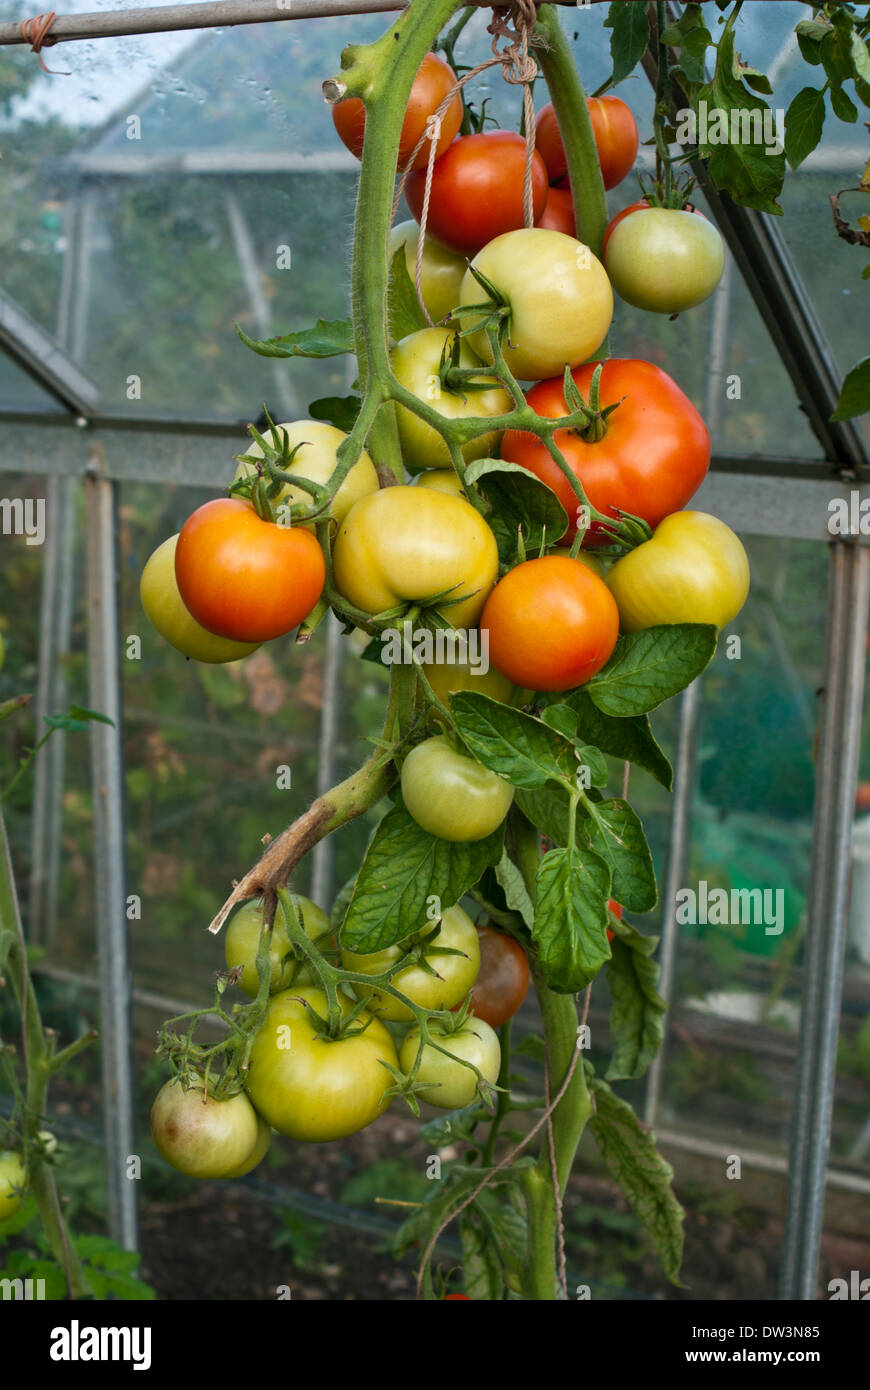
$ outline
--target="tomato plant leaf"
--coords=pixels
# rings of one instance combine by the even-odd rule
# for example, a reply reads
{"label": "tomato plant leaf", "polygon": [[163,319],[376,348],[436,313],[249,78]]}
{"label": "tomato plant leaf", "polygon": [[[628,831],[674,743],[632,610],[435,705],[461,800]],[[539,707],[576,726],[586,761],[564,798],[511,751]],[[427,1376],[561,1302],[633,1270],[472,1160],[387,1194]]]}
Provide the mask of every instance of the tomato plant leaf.
{"label": "tomato plant leaf", "polygon": [[594,703],[585,689],[581,688],[571,694],[568,699],[577,716],[578,733],[603,753],[632,763],[644,769],[669,791],[673,788],[673,768],[654,737],[647,714],[618,718],[604,714]]}
{"label": "tomato plant leaf", "polygon": [[429,899],[437,896],[443,908],[454,905],[478,881],[486,868],[500,861],[504,832],[502,827],[485,839],[468,843],[443,840],[424,832],[400,802],[385,814],[374,833],[359,872],[341,931],[342,944],[352,951],[364,954],[381,950],[402,941],[426,924]]}
{"label": "tomato plant leaf", "polygon": [[870,52],[867,41],[860,37],[853,29],[850,41],[850,53],[853,71],[856,77],[861,79],[865,83],[870,83]]}
{"label": "tomato plant leaf", "polygon": [[531,929],[534,916],[534,908],[525,886],[521,871],[504,851],[501,858],[495,869],[496,878],[503,891],[508,908],[519,913],[527,927]]}
{"label": "tomato plant leaf", "polygon": [[235,323],[236,331],[243,343],[253,351],[264,357],[287,358],[297,356],[324,358],[347,353],[353,353],[355,349],[352,323],[348,320],[334,320],[330,321],[319,319],[313,327],[263,340],[252,339]]}
{"label": "tomato plant leaf", "polygon": [[568,526],[568,517],[556,494],[530,471],[519,465],[505,460],[485,458],[471,463],[466,470],[465,479],[468,484],[476,483],[489,504],[490,510],[486,519],[496,538],[500,558],[504,564],[512,564],[518,554],[518,531],[522,528],[523,543],[528,551],[537,550],[543,542],[552,543],[563,535]]}
{"label": "tomato plant leaf", "polygon": [[446,1147],[450,1144],[470,1138],[477,1123],[479,1123],[482,1112],[480,1103],[476,1102],[461,1109],[440,1115],[420,1126],[418,1133],[420,1140],[426,1144],[436,1148]]}
{"label": "tomato plant leaf", "polygon": [[680,1287],[679,1271],[682,1258],[684,1213],[672,1191],[673,1170],[657,1149],[654,1136],[643,1128],[630,1105],[614,1094],[607,1082],[594,1076],[589,1084],[596,1106],[588,1124],[605,1165],[622,1190],[632,1209],[650,1234],[669,1281]]}
{"label": "tomato plant leaf", "polygon": [[657,902],[657,890],[651,854],[640,819],[630,805],[620,797],[599,802],[582,826],[592,849],[609,865],[612,875],[612,896],[629,911],[642,912],[651,910]]}
{"label": "tomato plant leaf", "polygon": [[533,789],[543,787],[547,781],[573,775],[572,767],[577,767],[573,747],[561,734],[537,718],[477,692],[455,692],[450,699],[450,709],[460,736],[477,759],[517,787]]}
{"label": "tomato plant leaf", "polygon": [[783,212],[775,200],[781,190],[785,173],[785,157],[773,124],[773,114],[765,101],[747,88],[735,74],[734,33],[730,30],[723,33],[717,46],[716,67],[712,80],[698,89],[693,103],[698,119],[698,151],[707,162],[709,174],[715,184],[742,205],[779,215]]}
{"label": "tomato plant leaf", "polygon": [[471,1300],[502,1301],[505,1287],[501,1262],[496,1245],[471,1213],[471,1209],[467,1209],[460,1218],[459,1225],[463,1257],[463,1288]]}
{"label": "tomato plant leaf", "polygon": [[571,806],[570,797],[564,788],[556,786],[546,786],[539,789],[519,789],[515,790],[514,805],[554,844],[563,846],[567,844]]}
{"label": "tomato plant leaf", "polygon": [[576,846],[573,850],[562,848],[553,849],[543,856],[538,866],[535,917],[532,938],[537,948],[539,965],[550,988],[559,993],[575,993],[590,983],[611,953],[606,933],[608,923],[607,902],[610,895],[611,874],[608,864],[595,853]]}
{"label": "tomato plant leaf", "polygon": [[795,26],[795,33],[801,55],[808,64],[815,66],[821,65],[821,58],[820,47],[821,41],[829,31],[828,26],[812,20],[802,20]]}
{"label": "tomato plant leaf", "polygon": [[635,940],[625,939],[621,931],[611,944],[612,956],[606,967],[611,997],[610,1030],[613,1052],[607,1074],[607,1080],[627,1080],[641,1077],[657,1054],[663,1038],[663,1019],[668,1007],[658,992],[659,963],[650,958],[649,951],[655,949],[656,939],[644,936],[632,929]]}
{"label": "tomato plant leaf", "polygon": [[626,4],[619,0],[609,5],[603,27],[611,29],[610,48],[613,67],[612,84],[617,84],[631,73],[643,55],[649,42],[650,31],[646,4]]}
{"label": "tomato plant leaf", "polygon": [[687,92],[706,80],[706,50],[712,43],[712,37],[705,24],[700,4],[692,3],[687,5],[678,22],[667,27],[661,36],[667,45],[679,51],[679,63],[671,71],[682,83]]}
{"label": "tomato plant leaf", "polygon": [[415,284],[408,270],[404,247],[400,247],[393,255],[390,268],[388,297],[390,335],[397,341],[416,331],[429,327],[418,298]]}
{"label": "tomato plant leaf", "polygon": [[856,123],[858,118],[858,109],[848,96],[841,86],[836,86],[832,84],[830,88],[830,95],[832,108],[836,116],[841,120],[848,123]]}
{"label": "tomato plant leaf", "polygon": [[870,357],[865,357],[850,370],[845,377],[836,409],[830,417],[831,421],[837,421],[849,419],[867,412],[870,408]]}
{"label": "tomato plant leaf", "polygon": [[796,169],[817,146],[822,135],[826,111],[824,95],[821,90],[811,87],[804,87],[794,97],[785,114],[785,153],[791,167]]}
{"label": "tomato plant leaf", "polygon": [[308,413],[312,419],[328,422],[348,434],[356,422],[361,406],[360,398],[355,394],[345,397],[335,397],[319,398],[309,404]]}
{"label": "tomato plant leaf", "polygon": [[717,643],[717,628],[707,624],[673,624],[653,627],[619,637],[614,653],[604,668],[583,687],[589,697],[603,713],[618,717],[638,716],[646,713],[686,687],[703,671],[714,655]]}

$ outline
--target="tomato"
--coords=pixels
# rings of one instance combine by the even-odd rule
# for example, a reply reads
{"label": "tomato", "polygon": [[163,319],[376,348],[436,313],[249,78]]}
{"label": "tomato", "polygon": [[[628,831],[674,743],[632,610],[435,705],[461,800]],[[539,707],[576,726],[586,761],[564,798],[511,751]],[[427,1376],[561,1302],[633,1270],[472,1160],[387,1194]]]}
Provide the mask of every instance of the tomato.
{"label": "tomato", "polygon": [[[263,1023],[254,1038],[246,1088],[259,1114],[279,1133],[304,1142],[323,1142],[348,1136],[371,1123],[387,1108],[390,1098],[384,1095],[393,1082],[384,1062],[397,1066],[396,1048],[386,1026],[363,1009],[353,1026],[365,1028],[360,1033],[333,1040],[317,1035],[303,999],[325,1018],[328,1008],[326,996],[318,988],[306,987],[284,991],[271,997]],[[346,996],[339,996],[344,1016],[354,1005]]]}
{"label": "tomato", "polygon": [[[452,1033],[435,1021],[429,1024],[430,1039],[448,1052],[449,1056],[427,1044],[424,1048],[416,1080],[421,1086],[418,1097],[430,1104],[448,1110],[464,1108],[476,1098],[478,1079],[474,1071],[453,1059],[460,1058],[474,1065],[487,1081],[494,1084],[498,1080],[501,1058],[499,1039],[492,1028],[481,1019],[469,1017],[465,1024]],[[419,1030],[415,1026],[408,1033],[402,1044],[399,1056],[399,1068],[407,1075],[412,1070],[419,1047]]]}
{"label": "tomato", "polygon": [[[459,137],[445,152],[434,167],[426,231],[449,250],[472,256],[495,237],[524,225],[523,196],[526,151],[524,138],[516,132],[495,130]],[[544,161],[536,151],[533,159],[532,174],[534,220],[540,216],[546,203],[548,180]],[[426,171],[421,169],[409,175],[405,187],[405,199],[415,219],[420,223],[425,191]]]}
{"label": "tomato", "polygon": [[625,301],[639,308],[668,315],[681,312],[706,300],[719,284],[724,267],[724,247],[720,234],[708,220],[692,212],[674,209],[648,208],[628,215],[611,231],[605,258],[606,268],[616,293]]}
{"label": "tomato", "polygon": [[[493,383],[490,390],[447,391],[441,384],[439,370],[443,349],[452,345],[456,334],[449,329],[429,328],[412,332],[393,347],[391,354],[393,371],[399,383],[447,419],[499,416],[510,411],[513,403],[509,395],[494,378],[486,376],[480,360],[465,342],[460,345],[459,367],[464,368],[480,367],[480,381]],[[396,418],[406,471],[413,474],[425,469],[443,470],[452,467],[450,454],[446,443],[437,430],[404,406],[396,404]],[[501,432],[493,431],[465,444],[461,452],[466,462],[491,455],[496,451]]]}
{"label": "tomato", "polygon": [[657,527],[652,538],[620,558],[607,575],[606,582],[618,605],[622,630],[629,632],[660,624],[709,623],[722,628],[739,613],[749,593],[750,575],[748,560],[742,542],[726,524],[706,513],[685,510],[669,516]]}
{"label": "tomato", "polygon": [[[241,968],[240,988],[252,998],[259,992],[256,960],[263,920],[263,899],[252,899],[242,904],[232,917],[225,934],[225,953],[227,969]],[[271,993],[286,989],[291,983],[306,984],[315,982],[313,970],[307,962],[297,959],[287,933],[283,907],[279,899],[272,930],[270,947]],[[332,943],[330,922],[326,913],[309,899],[294,893],[293,898],[304,930],[324,954]]]}
{"label": "tomato", "polygon": [[14,1151],[5,1149],[0,1152],[0,1224],[15,1214],[19,1207],[27,1184],[27,1175],[21,1155]]}
{"label": "tomato", "polygon": [[[421,271],[421,289],[424,303],[431,317],[436,323],[447,316],[459,301],[459,289],[467,267],[464,258],[452,252],[427,235],[425,236]],[[395,226],[391,231],[389,245],[389,259],[391,264],[396,251],[403,246],[407,270],[412,282],[416,284],[416,260],[420,228],[414,220],[407,220]]]}
{"label": "tomato", "polygon": [[281,526],[263,520],[248,502],[235,498],[220,498],[206,503],[190,515],[179,536],[175,556],[175,573],[182,600],[197,621],[213,633],[242,642],[262,642],[282,635],[301,624],[318,601],[325,581],[325,565],[321,548],[312,533],[300,527]]}
{"label": "tomato", "polygon": [[[320,484],[327,484],[337,465],[337,450],[347,436],[343,431],[326,422],[302,420],[277,425],[281,438],[287,438],[291,450],[299,446],[286,470]],[[367,453],[363,452],[348,474],[332,501],[328,514],[339,524],[355,502],[378,489],[379,481],[375,466]],[[285,484],[278,497],[278,504],[285,503],[289,506],[298,503],[312,504],[311,495],[291,484]],[[256,466],[240,462],[236,471],[236,478],[253,474]],[[243,452],[256,457],[262,457],[260,445],[253,441]],[[273,440],[269,429],[260,432],[269,441]]]}
{"label": "tomato", "polygon": [[[510,305],[509,331],[503,354],[514,376],[527,381],[562,373],[566,364],[575,367],[593,354],[608,333],[613,311],[613,298],[608,278],[600,261],[584,245],[560,232],[538,227],[510,232],[487,244],[471,263],[505,296]],[[469,270],[462,284],[461,303],[480,304],[485,296]],[[470,346],[484,361],[493,361],[485,332],[479,331],[469,337]]]}
{"label": "tomato", "polygon": [[449,694],[465,690],[476,691],[507,704],[522,704],[522,692],[490,665],[487,671],[481,671],[482,651],[477,662],[466,660],[425,663],[425,675],[435,695],[445,704],[449,706]]}
{"label": "tomato", "polygon": [[[428,118],[432,116],[456,83],[456,76],[448,64],[434,52],[425,56],[412,86],[401,131],[397,168],[404,169],[418,141],[426,130]],[[350,97],[332,106],[332,115],[335,128],[346,147],[358,158],[362,157],[366,116],[365,106],[360,98]],[[438,137],[436,159],[444,152],[454,139],[462,122],[463,108],[461,96],[458,91],[441,118],[441,129]],[[431,143],[427,140],[415,157],[410,167],[414,169],[426,168]]]}
{"label": "tomato", "polygon": [[[553,438],[569,467],[582,484],[590,503],[605,515],[616,517],[619,508],[639,516],[653,526],[688,502],[705,478],[710,458],[710,437],[700,413],[674,381],[659,366],[639,360],[610,358],[603,365],[600,383],[600,407],[619,402],[616,410],[607,418],[605,436],[596,442],[587,441],[577,430],[558,430]],[[530,470],[555,491],[571,520],[562,540],[568,544],[577,532],[578,501],[567,480],[537,436],[527,432],[507,431],[503,438],[501,456]],[[540,383],[528,392],[527,401],[543,418],[558,418],[568,412],[561,376]],[[587,403],[595,363],[574,370],[573,378]],[[584,538],[585,545],[607,544],[607,532],[593,524]]]}
{"label": "tomato", "polygon": [[430,834],[446,840],[462,843],[484,839],[502,824],[513,800],[513,787],[497,774],[470,757],[455,750],[444,735],[436,735],[415,746],[403,761],[401,776],[402,795],[407,809],[416,822]]}
{"label": "tomato", "polygon": [[238,660],[256,650],[260,643],[244,643],[215,635],[196,621],[185,606],[178,588],[175,572],[175,554],[179,538],[177,534],[165,541],[152,553],[143,570],[140,582],[140,598],[144,612],[159,634],[186,657],[205,663],[215,664]]}
{"label": "tomato", "polygon": [[498,556],[495,538],[483,518],[466,499],[408,485],[388,487],[356,504],[340,528],[333,550],[334,581],[339,592],[358,608],[375,615],[405,602],[425,605],[429,599],[450,589],[449,598],[460,598],[460,602],[443,606],[443,611],[456,629],[475,624],[497,576]]}
{"label": "tomato", "polygon": [[[631,170],[637,155],[639,138],[635,118],[626,103],[616,96],[608,94],[602,97],[586,99],[605,189],[611,189],[621,182]],[[562,140],[552,103],[548,103],[538,112],[536,120],[536,144],[546,164],[550,181],[555,182],[566,174],[567,164]]]}
{"label": "tomato", "polygon": [[[608,908],[618,919],[622,920],[622,906],[611,898],[608,902]],[[606,932],[608,941],[613,941],[615,935],[613,929],[608,926]]]}
{"label": "tomato", "polygon": [[226,1179],[238,1179],[245,1176],[254,1170],[264,1158],[271,1144],[272,1129],[258,1114],[257,1119],[257,1137],[253,1149],[246,1159],[237,1167],[222,1176]]}
{"label": "tomato", "polygon": [[500,1027],[517,1013],[527,994],[530,981],[530,971],[527,957],[520,944],[511,937],[487,925],[478,926],[480,953],[480,969],[472,991],[472,1008],[474,1015],[494,1028]]}
{"label": "tomato", "polygon": [[461,481],[453,468],[426,470],[416,477],[415,482],[417,486],[428,488],[465,498],[466,494]]}
{"label": "tomato", "polygon": [[576,226],[572,193],[570,188],[551,187],[543,213],[536,221],[536,226],[561,232],[576,239]]}
{"label": "tomato", "polygon": [[151,1110],[151,1133],[157,1147],[164,1159],[185,1175],[202,1179],[224,1178],[239,1169],[252,1154],[259,1137],[257,1114],[243,1091],[226,1100],[218,1100],[204,1091],[201,1081],[193,1083],[186,1091],[177,1077],[165,1083],[158,1093]]}
{"label": "tomato", "polygon": [[[423,948],[419,964],[411,965],[392,977],[390,983],[420,1007],[432,1010],[449,1009],[466,997],[478,974],[480,955],[477,931],[472,921],[460,906],[456,905],[443,911],[439,933]],[[353,973],[382,975],[407,953],[421,934],[417,934],[399,944],[378,952],[363,955],[342,949],[342,968]],[[412,1011],[396,999],[372,986],[353,984],[353,989],[358,998],[365,999],[371,1012],[383,1020],[406,1022],[414,1018]],[[432,955],[433,948],[456,950],[460,955]],[[430,923],[423,930],[423,936],[436,924]]]}
{"label": "tomato", "polygon": [[491,662],[509,679],[534,691],[560,691],[574,688],[594,675],[609,660],[619,633],[619,613],[605,582],[588,568],[567,556],[546,556],[519,564],[505,575],[490,595],[481,618],[481,629],[489,632]]}
{"label": "tomato", "polygon": [[650,205],[645,198],[634,202],[617,212],[609,222],[602,238],[601,254],[606,263],[606,250],[611,235],[617,225],[634,212],[647,209]]}

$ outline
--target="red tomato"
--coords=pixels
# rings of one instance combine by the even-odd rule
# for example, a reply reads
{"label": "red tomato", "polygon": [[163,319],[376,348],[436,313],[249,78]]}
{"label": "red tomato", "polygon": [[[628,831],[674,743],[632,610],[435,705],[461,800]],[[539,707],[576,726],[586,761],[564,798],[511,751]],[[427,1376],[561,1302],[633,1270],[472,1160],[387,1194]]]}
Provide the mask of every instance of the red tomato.
{"label": "red tomato", "polygon": [[[613,95],[606,95],[600,98],[586,98],[605,189],[613,188],[623,180],[632,168],[638,149],[638,130],[633,114],[625,102]],[[567,164],[560,131],[552,103],[547,103],[536,117],[536,144],[545,162],[551,183],[556,182],[566,174]]]}
{"label": "red tomato", "polygon": [[[633,212],[646,209],[651,206],[645,198],[628,205],[615,214],[608,224],[602,239],[601,254],[603,260],[609,238],[619,223]],[[705,214],[688,203],[683,210],[692,212],[706,220]]]}
{"label": "red tomato", "polygon": [[287,527],[263,520],[249,503],[239,498],[222,498],[207,502],[193,513],[180,532],[175,555],[175,577],[184,604],[197,621],[210,632],[242,642],[263,642],[289,632],[306,618],[319,599],[325,580],[325,560],[315,536],[300,526]]}
{"label": "red tomato", "polygon": [[[622,906],[611,898],[608,903],[608,909],[620,920],[622,920]],[[614,939],[614,933],[611,927],[607,927],[606,931],[608,940],[611,941]]]}
{"label": "red tomato", "polygon": [[462,1294],[446,1294],[442,1300],[443,1301],[470,1301],[469,1296]]}
{"label": "red tomato", "polygon": [[[498,235],[524,227],[523,190],[525,162],[525,139],[515,132],[495,130],[457,138],[435,165],[427,225],[427,232],[446,247],[461,254],[474,255]],[[543,212],[547,197],[548,180],[544,161],[536,150],[532,168],[534,219]],[[413,216],[420,222],[424,198],[426,170],[410,173],[405,186],[405,197]]]}
{"label": "red tomato", "polygon": [[594,675],[608,661],[618,637],[619,612],[604,582],[589,567],[567,556],[547,556],[521,563],[507,573],[490,594],[480,619],[480,630],[488,632],[490,663],[509,679],[527,689],[542,691],[562,691],[574,688]]}
{"label": "red tomato", "polygon": [[[426,129],[427,121],[456,84],[456,76],[448,64],[438,55],[430,52],[424,59],[412,87],[401,131],[397,168],[404,169],[417,143]],[[358,158],[362,157],[366,116],[365,106],[361,98],[351,97],[332,106],[332,116],[337,131],[344,144]],[[463,105],[458,91],[441,119],[441,129],[437,144],[436,159],[443,154],[456,135],[462,122]],[[428,139],[414,159],[411,169],[425,168],[428,162],[430,146]]]}
{"label": "red tomato", "polygon": [[[591,504],[604,514],[616,517],[618,508],[633,513],[655,527],[663,518],[684,507],[703,481],[710,461],[710,437],[701,415],[675,382],[658,366],[638,359],[609,359],[604,363],[600,384],[600,406],[621,402],[608,418],[603,439],[589,443],[578,431],[558,430],[553,438],[575,476],[580,480]],[[556,493],[571,519],[561,542],[568,544],[576,534],[578,502],[567,480],[537,436],[521,431],[506,431],[502,439],[501,457],[531,470]],[[527,393],[527,402],[543,417],[556,418],[568,412],[561,378],[552,378],[536,385]],[[586,364],[574,370],[573,377],[586,402],[595,364]],[[592,524],[585,538],[586,545],[606,544],[606,532]]]}
{"label": "red tomato", "polygon": [[551,187],[548,193],[547,201],[542,215],[537,219],[536,226],[555,230],[576,238],[576,226],[571,188]]}
{"label": "red tomato", "polygon": [[530,972],[527,957],[520,944],[511,937],[486,925],[478,926],[480,946],[480,968],[472,989],[472,1013],[494,1028],[498,1028],[517,1013],[527,994],[530,981]]}

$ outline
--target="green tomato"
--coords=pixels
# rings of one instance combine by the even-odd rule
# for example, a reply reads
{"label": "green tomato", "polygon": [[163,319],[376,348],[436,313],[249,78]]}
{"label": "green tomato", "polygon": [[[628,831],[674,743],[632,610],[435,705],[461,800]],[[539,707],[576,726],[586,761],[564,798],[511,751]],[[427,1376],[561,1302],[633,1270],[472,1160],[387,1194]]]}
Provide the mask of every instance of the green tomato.
{"label": "green tomato", "polygon": [[[436,1023],[429,1024],[430,1039],[451,1054],[446,1056],[428,1044],[424,1047],[416,1080],[423,1088],[416,1094],[429,1104],[448,1110],[460,1109],[472,1103],[476,1096],[478,1079],[474,1071],[453,1059],[460,1058],[474,1065],[488,1082],[496,1084],[500,1070],[501,1052],[498,1037],[492,1027],[481,1019],[472,1016],[452,1034]],[[401,1047],[399,1064],[401,1072],[408,1074],[412,1070],[419,1047],[420,1030],[415,1027],[409,1031]]]}
{"label": "green tomato", "polygon": [[418,824],[429,833],[449,841],[464,842],[485,839],[504,821],[514,797],[513,787],[501,777],[473,759],[455,750],[444,735],[437,735],[415,746],[404,760],[401,776],[401,789],[406,808]]}
{"label": "green tomato", "polygon": [[[391,1098],[385,1094],[392,1084],[392,1076],[382,1062],[398,1065],[394,1042],[385,1025],[363,1009],[353,1026],[364,1030],[334,1041],[318,1035],[306,1009],[305,1000],[324,1018],[329,1007],[324,992],[307,986],[273,995],[252,1046],[246,1088],[259,1114],[279,1133],[303,1142],[323,1142],[346,1137],[373,1122],[388,1106]],[[343,1016],[355,1005],[344,995],[339,997]]]}
{"label": "green tomato", "polygon": [[[442,246],[426,235],[423,250],[421,284],[423,300],[431,318],[436,323],[447,316],[459,302],[459,291],[467,268],[465,259]],[[391,232],[389,246],[390,265],[399,248],[404,247],[406,266],[412,283],[416,283],[416,260],[420,228],[415,220],[409,220],[396,225]]]}
{"label": "green tomato", "polygon": [[[287,439],[291,450],[297,448],[287,470],[316,483],[327,484],[337,465],[337,450],[348,435],[328,422],[302,420],[275,425],[281,436]],[[338,525],[357,501],[379,489],[379,482],[375,466],[367,453],[363,452],[337,491],[330,508],[330,516]],[[285,484],[278,495],[277,504],[311,503],[312,497],[302,489],[291,484]],[[249,476],[256,471],[253,464],[239,463],[234,477]],[[262,457],[262,448],[253,441],[243,452],[257,458]],[[267,441],[272,439],[268,428],[261,432]]]}
{"label": "green tomato", "polygon": [[[480,945],[476,927],[464,910],[457,905],[443,911],[439,933],[425,946],[419,964],[411,965],[392,977],[390,983],[419,1006],[430,1010],[451,1009],[467,996],[477,977],[480,964]],[[382,951],[363,955],[342,949],[342,966],[346,971],[381,976],[407,953],[414,938]],[[358,998],[366,1000],[372,1013],[388,1021],[407,1022],[414,1018],[412,1011],[393,997],[372,986],[353,984],[353,989]],[[463,953],[459,955],[432,954],[433,948],[445,948]],[[431,970],[423,969],[425,963]]]}
{"label": "green tomato", "polygon": [[[252,998],[259,992],[256,960],[263,920],[263,899],[250,899],[238,909],[228,925],[225,938],[225,956],[228,969],[243,967],[239,983],[242,990]],[[305,961],[298,961],[286,931],[286,919],[279,899],[275,916],[270,947],[271,993],[286,989],[291,983],[308,984],[315,982],[312,967]],[[309,899],[293,893],[293,899],[306,934],[324,953],[333,942],[329,918],[325,912]]]}
{"label": "green tomato", "polygon": [[647,208],[633,212],[615,226],[608,240],[605,256],[606,267],[615,291],[622,299],[638,308],[668,315],[681,312],[706,300],[716,288],[724,270],[724,249],[721,236],[713,225],[697,213],[673,209]]}
{"label": "green tomato", "polygon": [[27,1183],[27,1175],[21,1155],[11,1150],[2,1150],[0,1154],[0,1224],[10,1218],[19,1208]]}
{"label": "green tomato", "polygon": [[[399,383],[446,419],[499,416],[512,410],[512,399],[493,377],[485,377],[482,365],[480,381],[492,381],[492,389],[468,390],[463,394],[445,390],[440,381],[439,370],[443,348],[452,345],[455,334],[449,329],[427,328],[407,335],[392,349],[391,360],[394,373]],[[396,405],[396,415],[403,458],[408,472],[414,474],[426,469],[444,470],[452,466],[448,446],[438,431],[404,406]],[[493,431],[463,445],[462,454],[466,462],[494,454],[501,432]],[[458,364],[464,368],[480,367],[480,360],[463,340]]]}
{"label": "green tomato", "polygon": [[236,661],[257,650],[261,643],[243,643],[213,634],[196,621],[186,607],[181,597],[175,575],[175,552],[179,537],[177,533],[162,543],[146,562],[140,581],[140,598],[146,615],[160,635],[185,656],[204,663],[212,664]]}
{"label": "green tomato", "polygon": [[184,1175],[202,1179],[224,1178],[237,1171],[251,1155],[259,1138],[258,1117],[248,1097],[242,1092],[222,1101],[206,1094],[200,1080],[185,1090],[177,1077],[164,1084],[154,1101],[151,1112],[151,1134],[163,1158]]}
{"label": "green tomato", "polygon": [[261,1116],[257,1115],[257,1137],[253,1149],[249,1155],[238,1167],[223,1175],[224,1179],[237,1179],[245,1176],[255,1169],[263,1159],[271,1144],[272,1131],[270,1126],[263,1120]]}

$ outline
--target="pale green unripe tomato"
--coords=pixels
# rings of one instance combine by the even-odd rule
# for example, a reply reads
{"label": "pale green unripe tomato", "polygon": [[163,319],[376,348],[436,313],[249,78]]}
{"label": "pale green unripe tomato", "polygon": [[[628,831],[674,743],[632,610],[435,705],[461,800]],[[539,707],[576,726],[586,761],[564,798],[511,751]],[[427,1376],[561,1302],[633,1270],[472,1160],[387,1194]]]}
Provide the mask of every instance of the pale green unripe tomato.
{"label": "pale green unripe tomato", "polygon": [[720,281],[724,267],[724,245],[718,230],[701,215],[684,210],[649,208],[633,212],[615,226],[608,240],[605,255],[606,267],[615,291],[622,299],[638,308],[668,315],[684,311],[708,299]]}
{"label": "pale green unripe tomato", "polygon": [[179,1079],[175,1078],[164,1084],[154,1101],[151,1113],[151,1134],[163,1158],[184,1175],[202,1179],[224,1178],[238,1171],[252,1154],[259,1137],[258,1115],[244,1091],[224,1101],[206,1095],[200,1082],[184,1090]]}
{"label": "pale green unripe tomato", "polygon": [[[449,350],[455,335],[450,329],[428,328],[407,335],[391,350],[391,362],[396,378],[410,392],[446,419],[498,416],[510,412],[512,399],[494,378],[487,378],[480,360],[463,340],[458,365],[462,368],[480,368],[480,381],[492,381],[492,388],[450,392],[442,386],[438,373],[445,343]],[[436,429],[404,406],[396,405],[396,417],[405,468],[412,474],[428,469],[444,470],[452,466],[447,444]],[[466,462],[492,455],[499,441],[501,432],[493,431],[465,444],[461,452]]]}
{"label": "pale green unripe tomato", "polygon": [[[472,1103],[477,1092],[478,1079],[474,1071],[453,1058],[460,1058],[473,1064],[488,1082],[496,1084],[500,1070],[501,1054],[498,1036],[490,1026],[481,1019],[471,1016],[456,1032],[449,1033],[436,1023],[429,1024],[430,1039],[452,1055],[448,1057],[428,1044],[424,1047],[416,1080],[423,1088],[417,1093],[419,1098],[439,1108],[451,1110],[462,1108]],[[418,1028],[414,1027],[408,1033],[401,1047],[399,1061],[400,1070],[407,1075],[412,1070],[419,1047],[420,1037]]]}
{"label": "pale green unripe tomato", "polygon": [[11,1150],[2,1150],[0,1154],[0,1223],[10,1218],[18,1209],[22,1199],[23,1191],[27,1185],[27,1175],[21,1155]]}
{"label": "pale green unripe tomato", "polygon": [[[225,956],[228,969],[243,967],[239,984],[243,991],[254,998],[259,990],[256,960],[263,920],[263,899],[252,899],[242,905],[232,917],[225,934]],[[287,932],[283,908],[279,899],[273,925],[270,946],[271,994],[286,989],[292,982],[298,985],[316,983],[311,966],[306,962],[299,963],[298,971],[294,974],[295,959]],[[309,899],[294,894],[293,899],[306,934],[323,952],[334,943],[330,921],[326,913]]]}
{"label": "pale green unripe tomato", "polygon": [[[348,435],[328,422],[302,420],[275,425],[282,439],[286,438],[291,449],[300,446],[285,470],[325,486],[337,466],[337,450]],[[378,490],[379,482],[375,467],[369,455],[364,450],[337,491],[330,508],[330,515],[335,523],[339,524],[358,500]],[[278,495],[277,504],[312,503],[311,495],[291,484],[285,484]],[[256,472],[253,464],[239,463],[234,477],[248,476]],[[256,458],[263,457],[260,445],[253,441],[242,452]],[[260,432],[267,441],[271,442],[271,432],[268,427]]]}
{"label": "pale green unripe tomato", "polygon": [[[465,259],[442,246],[426,235],[423,250],[421,284],[423,300],[434,323],[446,317],[459,302],[459,291],[467,268]],[[400,247],[404,248],[406,266],[412,283],[416,283],[416,259],[420,228],[415,220],[409,220],[396,225],[391,232],[389,246],[389,260],[391,265],[396,252]]]}
{"label": "pale green unripe tomato", "polygon": [[477,841],[486,838],[504,821],[513,800],[513,787],[501,777],[473,759],[455,750],[444,735],[437,735],[415,746],[407,756],[402,766],[401,789],[406,808],[417,823],[430,834],[455,842]]}
{"label": "pale green unripe tomato", "polygon": [[[440,930],[427,947],[447,948],[463,953],[459,955],[424,955],[424,959],[438,974],[430,973],[417,963],[392,976],[390,983],[414,1003],[429,1010],[451,1009],[467,996],[477,977],[480,965],[480,945],[476,927],[464,910],[457,905],[443,911]],[[364,955],[342,949],[342,967],[349,972],[382,975],[408,952],[408,941],[381,951]],[[385,1020],[406,1022],[413,1019],[413,1013],[397,999],[375,987],[355,983],[352,987],[358,998],[365,999],[372,1013]]]}
{"label": "pale green unripe tomato", "polygon": [[245,1176],[254,1170],[263,1159],[271,1144],[272,1132],[271,1128],[261,1116],[257,1115],[257,1137],[253,1149],[249,1155],[238,1167],[222,1176],[226,1179],[237,1179]]}

